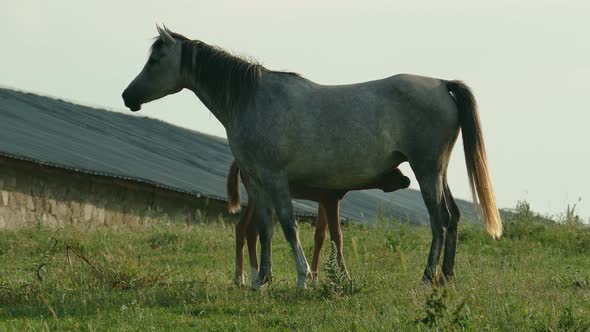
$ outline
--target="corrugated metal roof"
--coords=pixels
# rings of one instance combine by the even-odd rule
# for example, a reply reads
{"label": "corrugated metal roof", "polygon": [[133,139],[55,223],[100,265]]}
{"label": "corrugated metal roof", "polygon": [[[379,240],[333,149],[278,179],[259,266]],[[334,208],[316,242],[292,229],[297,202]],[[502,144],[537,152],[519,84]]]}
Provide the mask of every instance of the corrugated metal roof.
{"label": "corrugated metal roof", "polygon": [[[142,182],[176,191],[188,193],[198,197],[203,196],[225,200],[225,179],[230,163],[233,158],[225,139],[177,127],[159,120],[135,116],[83,106],[57,99],[0,88],[0,154],[11,157],[81,172]],[[341,206],[341,217],[364,222],[373,222],[380,214],[414,222],[427,222],[428,216],[419,191],[407,189],[388,194],[377,190],[352,192],[344,200]],[[316,213],[315,202],[296,201],[295,210],[301,214]],[[475,214],[470,203],[459,201],[462,212],[473,219]]]}

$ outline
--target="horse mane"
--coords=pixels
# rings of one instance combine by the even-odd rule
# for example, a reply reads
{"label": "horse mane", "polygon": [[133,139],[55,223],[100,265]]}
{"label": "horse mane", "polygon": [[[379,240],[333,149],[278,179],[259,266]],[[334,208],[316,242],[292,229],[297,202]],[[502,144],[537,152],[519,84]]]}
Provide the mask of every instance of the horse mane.
{"label": "horse mane", "polygon": [[[234,109],[247,104],[257,88],[259,79],[263,72],[281,73],[300,76],[299,74],[290,72],[269,70],[253,58],[247,58],[232,54],[220,47],[207,44],[199,40],[191,40],[180,34],[167,30],[172,37],[182,42],[182,50],[181,71],[191,77],[197,86],[204,86],[212,103],[216,106],[228,109]],[[152,45],[151,50],[157,49],[163,45],[163,41],[158,36]]]}

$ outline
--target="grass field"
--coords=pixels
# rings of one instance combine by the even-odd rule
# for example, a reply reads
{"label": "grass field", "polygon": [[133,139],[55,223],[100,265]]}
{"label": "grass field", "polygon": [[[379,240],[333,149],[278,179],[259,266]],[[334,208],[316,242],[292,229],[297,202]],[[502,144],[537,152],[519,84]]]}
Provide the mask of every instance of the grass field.
{"label": "grass field", "polygon": [[[345,226],[345,253],[353,282],[342,281],[337,270],[331,267],[329,244],[324,251],[319,285],[305,290],[296,290],[293,258],[278,226],[273,245],[273,283],[259,291],[236,288],[233,284],[234,256],[233,223],[219,220],[190,226],[171,223],[130,227],[82,229],[77,228],[51,229],[42,227],[0,232],[0,330],[90,330],[126,330],[135,331],[158,330],[234,331],[289,330],[317,331],[334,330],[463,330],[480,331],[491,330],[590,331],[590,228],[578,225],[548,225],[520,219],[506,225],[506,236],[498,241],[491,240],[480,227],[461,224],[457,261],[457,278],[446,287],[425,286],[420,282],[430,241],[429,228],[384,221],[377,227]],[[302,224],[301,236],[307,255],[311,254],[313,226]]]}

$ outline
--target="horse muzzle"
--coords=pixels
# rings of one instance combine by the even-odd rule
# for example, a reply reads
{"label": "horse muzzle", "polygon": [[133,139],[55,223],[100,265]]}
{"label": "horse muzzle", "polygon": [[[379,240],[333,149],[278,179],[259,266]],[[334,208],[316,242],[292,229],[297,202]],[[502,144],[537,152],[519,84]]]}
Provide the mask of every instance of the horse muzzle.
{"label": "horse muzzle", "polygon": [[141,108],[141,103],[138,102],[137,99],[132,97],[127,88],[123,93],[122,96],[125,106],[127,107],[133,112],[139,111]]}
{"label": "horse muzzle", "polygon": [[404,189],[409,187],[411,183],[411,181],[409,177],[404,176],[403,178],[404,179],[400,181],[401,187],[400,189]]}

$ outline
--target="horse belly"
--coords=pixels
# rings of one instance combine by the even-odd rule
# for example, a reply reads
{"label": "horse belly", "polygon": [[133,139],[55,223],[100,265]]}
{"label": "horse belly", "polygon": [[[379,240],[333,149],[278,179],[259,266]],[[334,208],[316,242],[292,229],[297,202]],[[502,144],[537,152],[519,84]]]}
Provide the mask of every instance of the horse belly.
{"label": "horse belly", "polygon": [[287,167],[287,173],[289,180],[304,184],[310,187],[330,189],[341,189],[343,190],[363,186],[374,182],[385,173],[392,170],[396,165],[392,153],[388,152],[370,153],[370,148],[359,150],[347,148],[343,151],[331,150],[324,153],[312,153],[302,154],[295,158],[291,159]]}
{"label": "horse belly", "polygon": [[381,176],[396,166],[393,155],[395,150],[400,150],[400,142],[398,122],[392,119],[392,110],[380,102],[372,102],[363,100],[353,99],[346,103],[346,107],[341,105],[307,105],[306,110],[312,109],[316,106],[317,112],[313,117],[314,121],[310,123],[304,119],[296,119],[291,123],[297,123],[301,127],[295,133],[291,132],[293,140],[284,145],[289,147],[289,160],[287,168],[289,179],[300,180],[311,187],[333,189],[347,189],[366,185],[374,182]]}

